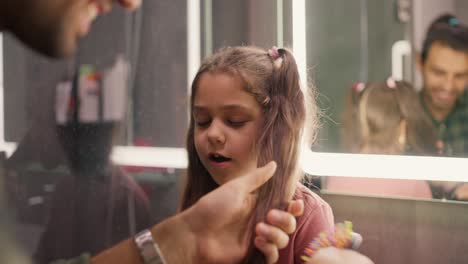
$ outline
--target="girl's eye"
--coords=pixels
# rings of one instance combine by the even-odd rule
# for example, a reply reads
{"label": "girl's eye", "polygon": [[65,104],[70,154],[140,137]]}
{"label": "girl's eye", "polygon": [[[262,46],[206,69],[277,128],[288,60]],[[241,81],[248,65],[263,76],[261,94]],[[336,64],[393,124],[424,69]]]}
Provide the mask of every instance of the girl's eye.
{"label": "girl's eye", "polygon": [[201,127],[207,127],[210,123],[209,119],[208,121],[201,120],[203,121],[198,121],[194,122],[196,123],[196,126]]}
{"label": "girl's eye", "polygon": [[241,127],[247,122],[245,121],[240,121],[228,120],[228,124],[233,127]]}

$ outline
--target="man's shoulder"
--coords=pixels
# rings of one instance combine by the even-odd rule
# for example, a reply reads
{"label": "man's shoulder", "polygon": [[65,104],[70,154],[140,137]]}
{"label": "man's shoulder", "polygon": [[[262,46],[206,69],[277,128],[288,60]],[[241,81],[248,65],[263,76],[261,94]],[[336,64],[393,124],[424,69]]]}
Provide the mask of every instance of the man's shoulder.
{"label": "man's shoulder", "polygon": [[468,89],[465,89],[463,93],[458,96],[457,101],[456,107],[457,109],[464,108],[468,108]]}
{"label": "man's shoulder", "polygon": [[468,90],[465,90],[459,97],[456,105],[454,110],[451,115],[453,118],[458,119],[464,119],[465,122],[468,118]]}

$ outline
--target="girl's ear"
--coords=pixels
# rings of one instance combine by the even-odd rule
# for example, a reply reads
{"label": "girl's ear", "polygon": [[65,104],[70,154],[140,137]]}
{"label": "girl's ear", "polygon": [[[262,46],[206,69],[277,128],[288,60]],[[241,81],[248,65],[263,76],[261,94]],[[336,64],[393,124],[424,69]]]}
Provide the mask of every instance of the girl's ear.
{"label": "girl's ear", "polygon": [[407,123],[406,119],[404,119],[400,121],[398,130],[399,132],[398,139],[398,143],[404,150],[405,143],[406,145],[407,137]]}

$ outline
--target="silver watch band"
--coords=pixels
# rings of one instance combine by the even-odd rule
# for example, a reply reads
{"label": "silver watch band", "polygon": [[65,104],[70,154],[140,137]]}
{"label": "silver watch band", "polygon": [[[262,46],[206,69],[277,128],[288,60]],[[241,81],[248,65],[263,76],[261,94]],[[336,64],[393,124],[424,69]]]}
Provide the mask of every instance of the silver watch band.
{"label": "silver watch band", "polygon": [[134,240],[137,247],[139,248],[140,254],[145,264],[166,264],[166,263],[161,253],[158,245],[154,242],[153,237],[151,233],[148,229],[146,229],[135,235]]}

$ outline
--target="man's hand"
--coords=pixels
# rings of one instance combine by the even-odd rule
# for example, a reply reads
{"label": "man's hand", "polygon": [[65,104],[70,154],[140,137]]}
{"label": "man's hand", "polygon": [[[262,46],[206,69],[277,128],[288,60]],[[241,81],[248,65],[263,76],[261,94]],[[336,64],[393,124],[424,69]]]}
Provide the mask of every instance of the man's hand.
{"label": "man's hand", "polygon": [[[237,263],[245,257],[251,235],[248,230],[250,217],[256,201],[255,191],[271,177],[276,169],[276,163],[271,162],[265,166],[257,169],[246,175],[228,182],[200,199],[197,203],[190,208],[166,220],[151,228],[153,237],[161,250],[163,256],[168,263]],[[287,245],[289,239],[286,233],[292,233],[296,228],[296,223],[294,217],[303,214],[303,201],[294,201],[289,204],[288,212],[277,210],[272,210],[267,214],[266,222],[258,225],[264,225],[265,230],[258,230],[256,237],[264,240],[268,246],[259,248],[266,256],[269,263],[277,261],[278,249]],[[127,240],[93,257],[91,263],[95,264],[102,263],[141,263],[141,257],[133,241]]]}
{"label": "man's hand", "polygon": [[[263,167],[256,169],[248,174],[230,181],[204,196],[194,205],[182,213],[183,220],[188,228],[193,234],[195,250],[195,259],[200,263],[235,263],[240,261],[246,255],[249,243],[250,234],[248,229],[250,217],[256,201],[255,191],[271,178],[276,169],[276,162],[271,162]],[[290,225],[289,220],[284,221],[279,218],[281,228],[284,225]],[[267,241],[272,240],[267,236]],[[289,232],[291,228],[287,227]]]}

